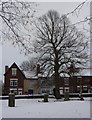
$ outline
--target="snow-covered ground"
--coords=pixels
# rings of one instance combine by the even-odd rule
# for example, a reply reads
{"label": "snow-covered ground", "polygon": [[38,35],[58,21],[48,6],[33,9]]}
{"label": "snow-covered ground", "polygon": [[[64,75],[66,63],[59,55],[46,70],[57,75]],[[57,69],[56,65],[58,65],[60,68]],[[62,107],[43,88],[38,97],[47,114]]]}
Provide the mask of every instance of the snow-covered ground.
{"label": "snow-covered ground", "polygon": [[0,120],[1,120],[2,116],[2,108],[1,110],[2,106],[2,101],[0,99]]}
{"label": "snow-covered ground", "polygon": [[2,117],[5,118],[90,118],[90,99],[87,98],[83,101],[76,100],[64,101],[56,101],[55,99],[51,99],[50,97],[49,102],[46,103],[42,102],[37,102],[43,100],[41,99],[17,99],[16,102],[16,106],[14,107],[8,107],[8,100],[2,100]]}

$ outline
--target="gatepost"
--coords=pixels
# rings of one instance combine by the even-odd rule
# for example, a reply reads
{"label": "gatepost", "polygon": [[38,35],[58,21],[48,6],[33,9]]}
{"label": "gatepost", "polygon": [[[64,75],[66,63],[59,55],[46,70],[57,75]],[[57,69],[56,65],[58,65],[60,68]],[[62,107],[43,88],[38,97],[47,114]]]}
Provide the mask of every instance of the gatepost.
{"label": "gatepost", "polygon": [[69,99],[69,93],[67,89],[64,95],[64,101],[68,101]]}
{"label": "gatepost", "polygon": [[48,94],[45,94],[44,97],[44,102],[48,102]]}
{"label": "gatepost", "polygon": [[13,93],[9,93],[9,97],[8,106],[11,107],[15,107],[15,94]]}

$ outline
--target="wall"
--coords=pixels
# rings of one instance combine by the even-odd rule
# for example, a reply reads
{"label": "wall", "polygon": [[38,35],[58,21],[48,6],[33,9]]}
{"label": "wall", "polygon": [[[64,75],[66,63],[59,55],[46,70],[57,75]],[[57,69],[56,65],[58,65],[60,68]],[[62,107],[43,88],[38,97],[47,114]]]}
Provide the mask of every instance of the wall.
{"label": "wall", "polygon": [[[5,75],[4,80],[4,94],[9,94],[10,90],[10,88],[18,88],[16,87],[21,88],[23,89],[22,93],[24,94],[24,77],[20,70],[18,69],[14,63],[12,66]],[[17,87],[15,86],[10,86],[10,79],[12,79],[13,78],[17,78],[18,80],[18,86]],[[17,74],[16,76],[12,76],[12,68],[17,68]]]}
{"label": "wall", "polygon": [[25,79],[24,82],[24,95],[26,91],[27,94],[28,90],[31,90],[29,89],[33,90],[34,95],[35,94],[38,94],[39,92],[39,83],[38,79]]}

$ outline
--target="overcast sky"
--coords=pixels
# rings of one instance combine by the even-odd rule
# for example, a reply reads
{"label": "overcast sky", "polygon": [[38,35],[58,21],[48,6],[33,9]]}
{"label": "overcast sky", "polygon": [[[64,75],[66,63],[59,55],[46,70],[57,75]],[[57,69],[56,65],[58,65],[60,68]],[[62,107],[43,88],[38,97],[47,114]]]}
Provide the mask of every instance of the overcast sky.
{"label": "overcast sky", "polygon": [[[2,68],[3,74],[4,72],[4,67],[5,65],[9,65],[9,66],[14,62],[16,62],[19,66],[21,63],[21,62],[30,58],[31,55],[32,57],[32,54],[31,54],[27,56],[26,57],[23,53],[21,54],[20,55],[20,51],[18,47],[15,47],[10,44],[12,43],[7,42],[2,45],[0,45],[0,56],[1,54],[0,59],[1,59],[0,66]],[[51,2],[45,3],[47,2],[43,3],[45,2],[41,3],[39,2],[38,4],[37,11],[36,15],[39,16],[40,16],[45,13],[49,10],[57,10],[60,14],[61,15],[71,11],[78,5],[81,3],[75,2],[76,3],[68,2]],[[74,24],[78,19],[82,19],[84,18],[90,14],[89,7],[89,5],[87,5],[83,7],[83,10],[81,10],[81,13],[79,18],[78,18],[74,15],[70,17],[71,20]],[[1,76],[1,70],[0,72],[0,78]]]}

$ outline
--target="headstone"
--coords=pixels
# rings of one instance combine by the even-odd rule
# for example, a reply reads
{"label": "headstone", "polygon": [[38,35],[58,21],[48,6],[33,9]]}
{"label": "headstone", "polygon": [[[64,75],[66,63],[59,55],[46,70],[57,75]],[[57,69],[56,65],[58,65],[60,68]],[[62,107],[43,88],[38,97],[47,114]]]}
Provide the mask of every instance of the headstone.
{"label": "headstone", "polygon": [[15,107],[15,94],[13,93],[9,93],[9,97],[8,106],[11,107]]}
{"label": "headstone", "polygon": [[65,92],[64,97],[64,101],[68,101],[69,99],[69,92]]}
{"label": "headstone", "polygon": [[81,93],[80,97],[81,98],[79,99],[84,101],[83,95]]}
{"label": "headstone", "polygon": [[44,102],[48,102],[48,94],[45,94],[44,97]]}
{"label": "headstone", "polygon": [[54,87],[53,92],[53,93],[56,98],[56,89]]}

